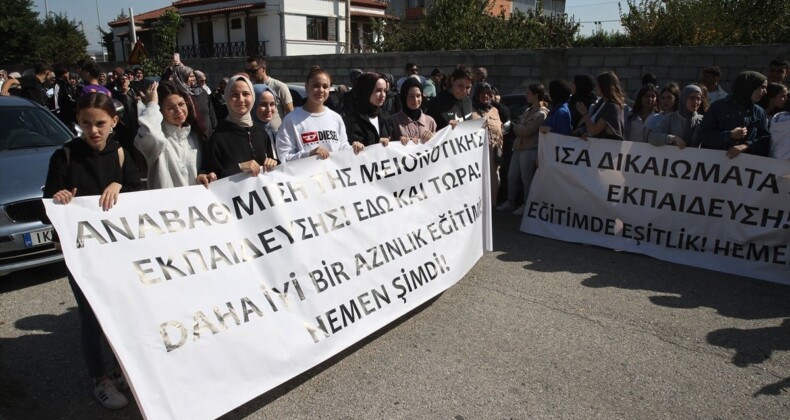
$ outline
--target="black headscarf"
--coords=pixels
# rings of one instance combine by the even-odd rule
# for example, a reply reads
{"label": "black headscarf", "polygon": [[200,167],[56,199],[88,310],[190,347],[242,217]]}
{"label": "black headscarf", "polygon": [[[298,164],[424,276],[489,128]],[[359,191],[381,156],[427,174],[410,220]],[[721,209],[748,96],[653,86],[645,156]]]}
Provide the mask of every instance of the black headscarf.
{"label": "black headscarf", "polygon": [[413,87],[419,88],[422,94],[422,86],[419,80],[414,79],[416,78],[408,77],[403,83],[400,90],[400,98],[402,106],[402,110],[411,120],[415,121],[419,119],[422,113],[419,107],[415,110],[410,109],[407,105],[407,99],[409,90]]}
{"label": "black headscarf", "polygon": [[371,96],[375,88],[376,83],[379,79],[386,81],[383,75],[379,73],[372,73],[364,73],[358,77],[352,91],[356,98],[357,111],[371,118],[377,117],[380,113],[380,107],[373,105],[370,101]]}
{"label": "black headscarf", "polygon": [[589,99],[595,101],[597,98],[594,92],[596,85],[595,78],[589,74],[578,74],[573,77],[573,82],[575,86],[575,92],[573,95],[574,99],[581,100]]}
{"label": "black headscarf", "polygon": [[751,108],[754,104],[751,97],[755,90],[758,88],[767,80],[765,76],[758,72],[752,71],[745,71],[738,74],[732,85],[732,92],[730,96],[739,104],[747,108]]}

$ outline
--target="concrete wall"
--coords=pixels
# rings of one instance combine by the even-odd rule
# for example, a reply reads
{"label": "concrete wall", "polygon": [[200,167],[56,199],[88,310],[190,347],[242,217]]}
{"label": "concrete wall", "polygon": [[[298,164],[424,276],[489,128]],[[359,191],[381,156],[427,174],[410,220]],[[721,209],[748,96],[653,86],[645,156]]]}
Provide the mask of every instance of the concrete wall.
{"label": "concrete wall", "polygon": [[[626,92],[631,95],[640,87],[642,73],[653,72],[658,76],[660,84],[674,80],[682,85],[701,80],[701,68],[717,64],[722,70],[722,84],[729,93],[730,83],[739,72],[746,70],[766,71],[769,61],[778,56],[790,57],[790,44],[777,45],[718,47],[682,47],[606,48],[509,50],[485,50],[337,55],[321,55],[267,58],[270,75],[282,81],[302,83],[311,65],[318,64],[335,76],[335,83],[348,83],[348,71],[353,68],[391,73],[397,78],[403,75],[405,62],[416,62],[421,68],[421,73],[427,75],[436,66],[447,74],[458,63],[487,67],[489,74],[489,81],[504,93],[523,93],[528,84],[538,81],[547,85],[549,80],[559,78],[571,81],[574,74],[583,73],[597,74],[610,69],[617,73]],[[188,60],[187,65],[207,72],[211,87],[223,76],[229,76],[244,68],[245,59]],[[114,65],[105,64],[104,68],[111,69]]]}

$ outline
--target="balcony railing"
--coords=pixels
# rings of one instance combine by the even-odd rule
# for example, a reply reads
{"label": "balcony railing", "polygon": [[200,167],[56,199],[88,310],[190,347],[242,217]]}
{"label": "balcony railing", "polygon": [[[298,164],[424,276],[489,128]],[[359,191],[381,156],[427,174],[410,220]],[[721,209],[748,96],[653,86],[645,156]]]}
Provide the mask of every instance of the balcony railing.
{"label": "balcony railing", "polygon": [[209,44],[187,45],[179,46],[178,49],[181,57],[185,59],[204,58],[248,57],[254,55],[266,55],[266,41],[244,42],[246,41],[237,41],[235,42],[229,42]]}

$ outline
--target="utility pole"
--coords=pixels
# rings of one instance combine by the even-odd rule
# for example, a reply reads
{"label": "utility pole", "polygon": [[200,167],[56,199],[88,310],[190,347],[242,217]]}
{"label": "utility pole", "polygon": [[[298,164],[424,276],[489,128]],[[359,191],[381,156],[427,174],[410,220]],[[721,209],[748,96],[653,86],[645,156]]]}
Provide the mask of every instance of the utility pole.
{"label": "utility pole", "polygon": [[351,53],[351,25],[350,4],[350,0],[345,0],[345,17],[346,47],[346,53],[349,54]]}

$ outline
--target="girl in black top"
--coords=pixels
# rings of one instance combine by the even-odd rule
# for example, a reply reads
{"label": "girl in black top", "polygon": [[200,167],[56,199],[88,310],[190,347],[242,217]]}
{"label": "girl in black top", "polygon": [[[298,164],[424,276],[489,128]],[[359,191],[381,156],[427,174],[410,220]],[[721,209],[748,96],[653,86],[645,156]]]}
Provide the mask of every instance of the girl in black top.
{"label": "girl in black top", "polygon": [[387,97],[388,84],[384,76],[378,73],[364,73],[357,78],[352,92],[355,103],[355,110],[348,116],[344,120],[349,141],[352,145],[359,143],[365,146],[380,143],[386,147],[393,132],[393,128],[388,120],[389,115],[382,107]]}
{"label": "girl in black top", "polygon": [[[117,201],[120,193],[141,190],[141,181],[133,161],[111,136],[113,129],[119,120],[112,99],[103,93],[91,93],[80,98],[76,105],[77,120],[83,131],[82,137],[76,138],[54,153],[50,160],[43,198],[52,198],[56,203],[67,204],[76,196],[99,195],[98,205],[105,211],[110,210]],[[129,404],[127,399],[116,387],[123,388],[127,386],[119,370],[108,374],[103,360],[101,344],[102,331],[90,305],[70,272],[68,272],[69,282],[77,302],[81,321],[82,348],[89,374],[95,381],[94,395],[104,407],[116,410]]]}
{"label": "girl in black top", "polygon": [[255,98],[252,84],[246,76],[238,75],[231,78],[225,90],[225,96],[229,113],[228,117],[223,121],[219,123],[209,142],[209,151],[206,155],[203,167],[210,177],[212,173],[218,178],[223,178],[242,172],[248,172],[253,176],[258,176],[262,170],[269,171],[276,167],[279,162],[274,159],[275,153],[273,149],[272,142],[265,130],[253,130],[253,122],[250,113],[253,109]]}

